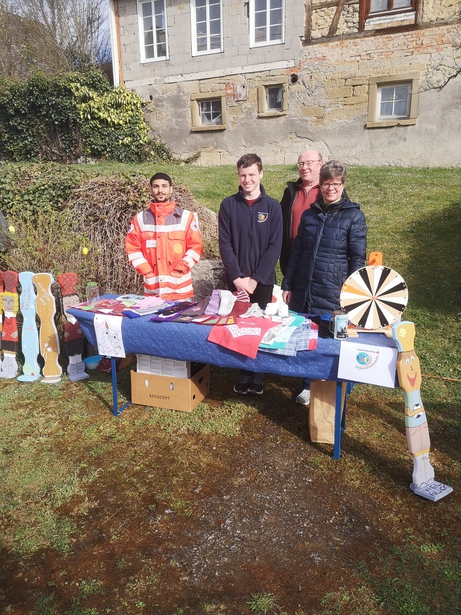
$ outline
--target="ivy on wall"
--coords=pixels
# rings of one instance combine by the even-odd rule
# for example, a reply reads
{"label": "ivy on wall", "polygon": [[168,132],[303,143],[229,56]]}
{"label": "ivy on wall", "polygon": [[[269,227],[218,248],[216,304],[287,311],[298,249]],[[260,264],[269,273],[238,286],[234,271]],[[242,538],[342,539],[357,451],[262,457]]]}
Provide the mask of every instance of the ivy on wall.
{"label": "ivy on wall", "polygon": [[38,73],[23,82],[0,76],[0,159],[16,161],[34,161],[46,160],[72,163],[82,157],[89,157],[124,162],[137,162],[153,160],[172,161],[172,155],[169,149],[157,139],[148,137],[148,128],[143,115],[143,101],[139,96],[121,86],[113,88],[100,72],[92,70],[85,72],[73,72],[50,76]]}

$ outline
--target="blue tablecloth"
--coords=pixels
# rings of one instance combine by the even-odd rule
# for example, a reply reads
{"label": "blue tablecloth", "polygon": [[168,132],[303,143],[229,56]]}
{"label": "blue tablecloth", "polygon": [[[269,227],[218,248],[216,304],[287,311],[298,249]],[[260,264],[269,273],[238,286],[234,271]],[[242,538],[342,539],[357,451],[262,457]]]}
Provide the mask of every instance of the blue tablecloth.
{"label": "blue tablecloth", "polygon": [[[122,317],[122,337],[126,353],[151,355],[180,360],[201,362],[223,367],[243,369],[251,371],[303,377],[314,379],[336,380],[341,342],[337,340],[319,338],[317,350],[298,352],[294,358],[259,351],[256,358],[252,359],[206,340],[210,331],[210,326],[187,323],[163,322],[152,322],[149,315],[137,318]],[[94,313],[71,308],[67,311],[77,318],[85,335],[91,344],[97,344],[93,325]],[[360,340],[375,345],[383,345],[384,336],[372,334],[360,334]]]}

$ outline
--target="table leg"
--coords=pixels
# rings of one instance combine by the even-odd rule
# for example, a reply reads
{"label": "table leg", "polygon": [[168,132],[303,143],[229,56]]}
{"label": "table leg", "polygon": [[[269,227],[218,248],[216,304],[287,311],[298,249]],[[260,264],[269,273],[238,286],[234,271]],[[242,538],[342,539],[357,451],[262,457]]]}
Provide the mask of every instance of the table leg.
{"label": "table leg", "polygon": [[112,386],[113,408],[113,412],[114,416],[119,416],[123,412],[125,408],[131,404],[130,400],[119,409],[118,406],[117,383],[117,374],[116,357],[111,357],[111,372]]}

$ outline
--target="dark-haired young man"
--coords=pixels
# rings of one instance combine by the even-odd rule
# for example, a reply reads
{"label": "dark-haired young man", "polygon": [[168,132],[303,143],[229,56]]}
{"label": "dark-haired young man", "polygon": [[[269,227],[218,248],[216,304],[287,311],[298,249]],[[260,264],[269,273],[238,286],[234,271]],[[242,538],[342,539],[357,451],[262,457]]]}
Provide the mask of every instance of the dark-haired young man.
{"label": "dark-haired young man", "polygon": [[172,179],[164,173],[156,173],[150,180],[151,193],[152,197],[149,208],[141,212],[134,217],[126,237],[126,250],[130,263],[143,278],[145,295],[158,295],[167,300],[189,299],[193,296],[191,269],[199,260],[203,250],[202,242],[199,230],[197,215],[177,206],[172,195]]}
{"label": "dark-haired young man", "polygon": [[[273,286],[276,281],[275,267],[280,254],[282,235],[282,218],[280,204],[266,194],[262,185],[263,171],[261,158],[255,154],[247,154],[238,159],[237,166],[239,181],[239,189],[237,193],[224,199],[221,203],[218,220],[220,254],[225,268],[227,283],[231,291],[243,291],[247,293],[251,303],[258,303],[263,310],[272,299]],[[234,391],[241,394],[250,393],[263,394],[263,375],[242,370],[239,380],[234,387]]]}

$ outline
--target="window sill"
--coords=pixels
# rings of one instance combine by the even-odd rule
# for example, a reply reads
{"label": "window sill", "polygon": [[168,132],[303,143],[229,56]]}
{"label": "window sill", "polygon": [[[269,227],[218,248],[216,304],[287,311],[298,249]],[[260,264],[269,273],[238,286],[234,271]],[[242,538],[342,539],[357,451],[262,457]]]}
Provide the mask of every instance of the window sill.
{"label": "window sill", "polygon": [[223,124],[221,125],[215,125],[199,126],[195,126],[191,127],[191,131],[194,132],[199,132],[218,131],[222,131],[227,129],[227,125]]}
{"label": "window sill", "polygon": [[268,111],[266,112],[260,112],[258,113],[258,117],[264,117],[262,118],[269,117],[274,117],[285,116],[287,115],[287,111]]}
{"label": "window sill", "polygon": [[409,119],[396,119],[379,121],[367,122],[366,125],[367,128],[391,127],[399,125],[405,126],[406,125],[414,125],[418,122],[416,118],[411,118],[413,119],[407,118]]}

